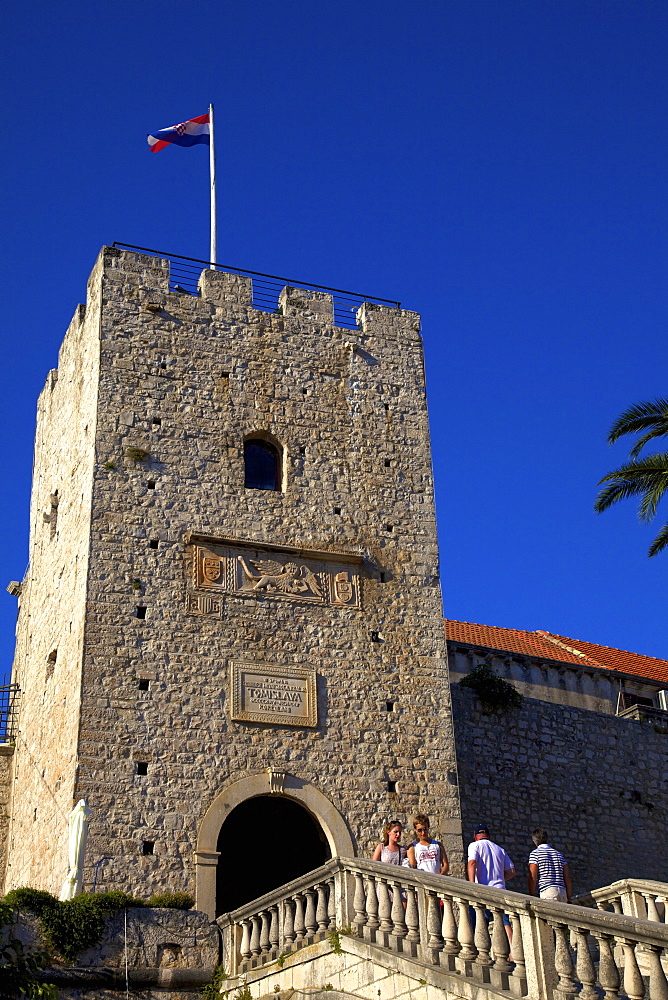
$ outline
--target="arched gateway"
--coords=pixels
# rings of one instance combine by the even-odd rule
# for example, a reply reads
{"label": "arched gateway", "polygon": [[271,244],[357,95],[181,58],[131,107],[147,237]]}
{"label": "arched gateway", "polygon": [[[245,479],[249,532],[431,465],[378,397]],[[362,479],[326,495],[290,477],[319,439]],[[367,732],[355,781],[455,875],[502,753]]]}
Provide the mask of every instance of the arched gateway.
{"label": "arched gateway", "polygon": [[[327,797],[313,785],[293,775],[270,770],[240,779],[225,786],[214,799],[202,820],[195,855],[197,908],[214,916],[240,905],[318,866],[332,856],[354,856],[355,850],[351,836],[343,817]],[[287,838],[294,847],[283,863],[277,858],[245,858],[241,853],[245,845],[260,845],[266,839],[271,823],[286,824],[278,833],[278,839]],[[243,829],[243,821],[248,822],[248,828]]]}

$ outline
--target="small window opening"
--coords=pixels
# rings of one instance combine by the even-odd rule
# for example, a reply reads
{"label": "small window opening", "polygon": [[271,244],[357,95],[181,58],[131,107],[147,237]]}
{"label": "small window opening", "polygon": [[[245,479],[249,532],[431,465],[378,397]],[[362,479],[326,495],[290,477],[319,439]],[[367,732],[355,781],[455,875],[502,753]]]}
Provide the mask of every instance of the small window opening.
{"label": "small window opening", "polygon": [[245,486],[249,488],[276,491],[281,491],[281,461],[278,449],[270,443],[261,439],[250,439],[245,442],[244,449],[245,471]]}
{"label": "small window opening", "polygon": [[155,842],[147,841],[142,841],[141,854],[145,856],[151,855],[155,854],[154,853]]}
{"label": "small window opening", "polygon": [[146,606],[136,606],[136,617],[141,620],[145,620],[146,616],[146,612],[147,610]]}
{"label": "small window opening", "polygon": [[37,819],[37,808],[34,809],[33,817],[33,821],[34,823]]}
{"label": "small window opening", "polygon": [[299,450],[299,454],[302,456],[305,456],[306,452],[306,448],[304,446],[300,446]]}
{"label": "small window opening", "polygon": [[150,687],[150,683],[149,679],[139,679],[138,684],[138,689],[141,691],[148,691]]}
{"label": "small window opening", "polygon": [[146,776],[148,772],[148,762],[138,761],[136,764],[136,774],[142,776]]}
{"label": "small window opening", "polygon": [[155,489],[156,485],[156,481],[147,481],[147,488],[151,490]]}
{"label": "small window opening", "polygon": [[161,362],[160,364],[160,368],[162,369],[166,369],[167,367],[167,366],[166,362]]}
{"label": "small window opening", "polygon": [[333,514],[340,515],[341,513],[341,508],[339,507],[334,507],[333,512],[335,513]]}
{"label": "small window opening", "polygon": [[379,581],[384,584],[387,580],[387,576],[386,572],[381,571],[380,573],[379,571]]}
{"label": "small window opening", "polygon": [[397,782],[390,779],[387,783],[387,792],[391,794],[395,794],[396,792],[396,788]]}
{"label": "small window opening", "polygon": [[372,642],[380,642],[381,640],[380,635],[378,631],[372,630],[370,633],[370,637]]}
{"label": "small window opening", "polygon": [[227,380],[229,379],[230,375],[230,373],[228,372],[222,372],[221,374],[221,378]]}
{"label": "small window opening", "polygon": [[151,539],[149,542],[149,547],[152,549],[157,549],[159,545],[159,541],[156,539]]}
{"label": "small window opening", "polygon": [[385,467],[388,468],[391,466],[391,460],[387,459],[385,459],[384,464]]}
{"label": "small window opening", "polygon": [[394,712],[395,710],[395,704],[397,704],[393,701],[387,701],[386,704],[386,708],[387,712]]}
{"label": "small window opening", "polygon": [[385,526],[385,529],[386,531],[391,533],[393,530],[393,525],[389,524]]}
{"label": "small window opening", "polygon": [[160,426],[162,422],[161,418],[159,417],[153,417],[152,420],[152,425],[155,426]]}
{"label": "small window opening", "polygon": [[302,390],[302,394],[304,395],[308,395],[308,391],[309,391],[305,386]]}
{"label": "small window opening", "polygon": [[385,403],[384,406],[385,411],[389,411],[390,407],[388,403]]}
{"label": "small window opening", "polygon": [[48,655],[47,659],[46,670],[46,680],[50,679],[53,674],[55,666],[57,659],[57,649],[53,649]]}

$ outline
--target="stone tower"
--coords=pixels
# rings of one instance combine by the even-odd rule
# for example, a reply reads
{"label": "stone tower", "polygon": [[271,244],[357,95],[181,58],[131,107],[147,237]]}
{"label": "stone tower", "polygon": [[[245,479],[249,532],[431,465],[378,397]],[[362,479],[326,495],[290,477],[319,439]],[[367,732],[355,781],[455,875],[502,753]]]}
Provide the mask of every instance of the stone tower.
{"label": "stone tower", "polygon": [[31,512],[30,565],[22,585],[13,680],[21,685],[22,703],[14,762],[6,888],[29,884],[58,893],[67,872],[67,817],[82,797],[92,810],[84,873],[84,889],[98,873],[98,888],[123,888],[143,896],[168,888],[196,892],[198,906],[212,914],[240,900],[225,890],[232,871],[253,869],[251,845],[287,833],[297,858],[272,881],[245,886],[255,896],[331,855],[367,855],[387,820],[424,810],[456,862],[461,858],[460,814],[441,601],[422,351],[417,313],[367,304],[360,309],[357,331],[334,326],[331,295],[286,287],[275,314],[253,308],[251,278],[203,270],[197,296],[170,290],[169,261],[104,247],[89,280],[86,306],[78,307],[39,402]]}

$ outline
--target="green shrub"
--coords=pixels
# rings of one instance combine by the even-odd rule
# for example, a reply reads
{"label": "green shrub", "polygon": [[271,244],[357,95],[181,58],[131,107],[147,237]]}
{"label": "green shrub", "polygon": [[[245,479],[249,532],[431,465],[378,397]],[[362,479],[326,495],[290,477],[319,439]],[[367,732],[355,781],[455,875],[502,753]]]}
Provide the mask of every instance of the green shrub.
{"label": "green shrub", "polygon": [[30,911],[38,917],[47,945],[67,962],[73,963],[80,954],[97,944],[102,938],[106,916],[125,907],[145,906],[143,902],[122,891],[114,891],[96,894],[84,893],[71,900],[62,902],[47,892],[26,888],[12,890],[3,901],[15,908]]}
{"label": "green shrub", "polygon": [[134,446],[130,446],[125,449],[125,454],[135,462],[140,462],[151,456],[147,450]]}
{"label": "green shrub", "polygon": [[459,682],[460,686],[472,689],[478,697],[486,710],[499,712],[512,707],[518,707],[522,702],[522,696],[513,685],[496,674],[488,664],[482,664],[475,667]]}
{"label": "green shrub", "polygon": [[193,896],[184,892],[166,892],[152,896],[146,905],[150,907],[165,908],[172,908],[182,910],[188,910],[193,908],[195,901]]}

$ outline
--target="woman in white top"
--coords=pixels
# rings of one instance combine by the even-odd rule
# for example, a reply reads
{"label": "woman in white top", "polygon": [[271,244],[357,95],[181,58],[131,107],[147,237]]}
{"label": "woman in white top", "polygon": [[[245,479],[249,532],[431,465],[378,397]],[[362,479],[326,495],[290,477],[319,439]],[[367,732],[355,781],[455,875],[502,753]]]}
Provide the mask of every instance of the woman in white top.
{"label": "woman in white top", "polygon": [[407,855],[406,849],[399,844],[403,831],[402,824],[397,820],[391,820],[386,825],[383,832],[383,842],[378,844],[372,856],[372,860],[397,865],[401,865]]}
{"label": "woman in white top", "polygon": [[444,875],[448,873],[449,863],[445,850],[441,842],[430,838],[429,833],[429,818],[423,814],[418,814],[413,821],[413,827],[418,839],[408,848],[408,860],[411,866],[416,869]]}

